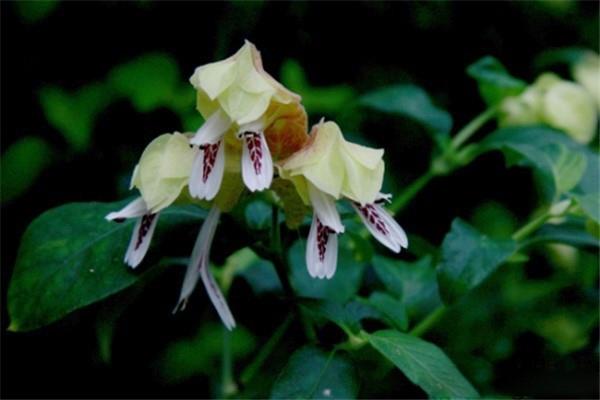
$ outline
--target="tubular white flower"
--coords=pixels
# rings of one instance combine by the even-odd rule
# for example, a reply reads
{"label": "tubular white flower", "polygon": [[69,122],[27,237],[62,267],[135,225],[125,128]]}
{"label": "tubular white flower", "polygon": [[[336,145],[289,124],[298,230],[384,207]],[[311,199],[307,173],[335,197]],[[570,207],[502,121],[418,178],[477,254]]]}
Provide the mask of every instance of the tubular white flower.
{"label": "tubular white flower", "polygon": [[232,122],[225,113],[220,110],[216,110],[204,123],[197,131],[193,138],[190,141],[191,144],[198,145],[215,143],[223,138],[223,137],[232,124]]}
{"label": "tubular white flower", "polygon": [[124,258],[124,262],[132,268],[136,268],[142,261],[148,250],[160,213],[147,213],[138,219],[134,228],[127,251]]}
{"label": "tubular white flower", "polygon": [[223,140],[219,140],[214,143],[208,143],[200,145],[199,151],[194,160],[190,177],[189,188],[190,194],[194,197],[201,199],[212,200],[217,194],[221,186],[225,167],[225,144]]}
{"label": "tubular white flower", "polygon": [[382,244],[394,252],[399,253],[401,248],[408,248],[408,240],[405,232],[390,214],[380,205],[380,201],[384,201],[388,200],[388,195],[384,195],[380,194],[377,201],[373,203],[362,205],[353,201],[352,205],[371,234]]}
{"label": "tubular white flower", "polygon": [[142,216],[148,212],[147,206],[142,197],[139,197],[134,200],[126,205],[125,207],[118,211],[112,212],[106,215],[105,219],[110,221],[121,222],[126,219],[138,217]]}
{"label": "tubular white flower", "polygon": [[206,289],[208,295],[216,310],[227,329],[231,330],[236,326],[235,321],[223,295],[210,271],[209,266],[210,250],[219,220],[220,211],[217,207],[213,207],[209,213],[201,228],[195,243],[191,257],[187,268],[178,303],[175,308],[174,312],[185,309],[186,304],[189,297],[195,289],[198,279],[201,279]]}
{"label": "tubular white flower", "polygon": [[330,195],[321,191],[308,181],[307,186],[309,198],[314,210],[315,214],[323,224],[335,232],[340,233],[344,232],[344,226],[343,226],[335,204],[335,199]]}
{"label": "tubular white flower", "polygon": [[273,176],[273,163],[269,149],[267,145],[263,131],[246,131],[242,133],[243,138],[242,163],[242,174],[243,180],[246,186],[251,192],[267,189],[271,184]]}

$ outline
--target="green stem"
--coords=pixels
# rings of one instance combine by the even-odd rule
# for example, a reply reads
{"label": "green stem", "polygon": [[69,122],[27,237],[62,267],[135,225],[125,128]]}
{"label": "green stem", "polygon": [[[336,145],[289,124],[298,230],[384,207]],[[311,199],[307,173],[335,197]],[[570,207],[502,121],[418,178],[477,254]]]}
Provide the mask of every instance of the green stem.
{"label": "green stem", "polygon": [[425,174],[418,178],[410,184],[407,188],[403,190],[402,194],[392,201],[388,209],[394,214],[398,213],[436,176],[430,169]]}
{"label": "green stem", "polygon": [[490,107],[476,117],[466,125],[453,137],[450,148],[451,151],[457,150],[460,146],[464,143],[474,134],[486,123],[490,120],[496,115],[497,109],[496,107]]}
{"label": "green stem", "polygon": [[516,241],[521,241],[539,228],[553,216],[549,211],[547,211],[540,215],[536,218],[527,223],[519,229],[512,235],[512,239]]}
{"label": "green stem", "polygon": [[231,332],[227,329],[223,327],[223,340],[222,363],[221,388],[221,398],[227,398],[232,396],[237,393],[237,386],[233,379],[233,367],[231,349]]}
{"label": "green stem", "polygon": [[427,332],[439,321],[446,312],[448,308],[444,305],[441,305],[429,314],[418,324],[411,330],[410,329],[409,334],[419,337],[423,336]]}
{"label": "green stem", "polygon": [[241,381],[244,385],[251,381],[275,348],[292,322],[292,316],[288,315],[284,321],[276,330],[273,335],[272,335],[256,357],[244,370],[241,375]]}

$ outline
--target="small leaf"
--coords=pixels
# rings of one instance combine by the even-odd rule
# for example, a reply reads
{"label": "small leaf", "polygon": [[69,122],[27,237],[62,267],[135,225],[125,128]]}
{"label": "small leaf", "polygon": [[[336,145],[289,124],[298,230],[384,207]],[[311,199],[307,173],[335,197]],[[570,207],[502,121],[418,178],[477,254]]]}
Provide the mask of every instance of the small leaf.
{"label": "small leaf", "polygon": [[248,227],[253,230],[263,230],[267,229],[271,227],[272,209],[270,205],[264,201],[260,199],[255,200],[251,201],[245,206],[244,211],[245,220]]}
{"label": "small leaf", "polygon": [[[108,75],[108,80],[118,94],[129,98],[139,112],[148,112],[163,105],[169,107],[171,102],[180,100],[175,96],[181,93],[178,88],[180,78],[178,66],[171,56],[165,54],[158,53],[142,55],[130,62],[117,67]],[[189,89],[189,94],[193,104],[193,90]]]}
{"label": "small leaf", "polygon": [[438,280],[440,287],[440,291],[445,302],[450,304],[483,281],[517,250],[517,244],[511,240],[495,240],[483,235],[460,219],[455,219],[452,224],[451,230],[446,236],[442,244],[442,258],[438,270]]}
{"label": "small leaf", "polygon": [[109,103],[112,99],[112,93],[108,86],[98,83],[94,83],[81,88],[75,92],[70,93],[58,87],[44,87],[40,92],[40,101],[47,119],[64,137],[71,147],[77,151],[86,150],[90,144],[92,132],[96,117]]}
{"label": "small leaf", "polygon": [[[33,221],[27,229],[22,239],[8,292],[8,308],[11,321],[10,329],[14,331],[25,331],[38,328],[57,320],[78,309],[101,300],[132,285],[143,276],[143,272],[133,271],[122,262],[135,220],[130,220],[119,224],[104,220],[105,215],[122,207],[126,202],[112,203],[71,203],[47,211]],[[159,241],[165,228],[176,223],[198,223],[205,217],[205,212],[197,207],[174,207],[164,210],[161,214],[153,244]]]}
{"label": "small leaf", "polygon": [[431,99],[425,90],[415,85],[405,84],[380,89],[366,94],[361,97],[360,101],[363,105],[379,111],[398,115],[410,118],[423,125],[427,130],[433,134],[433,138],[440,144],[444,143],[448,137],[452,126],[452,118],[448,112],[434,105]]}
{"label": "small leaf", "polygon": [[554,179],[558,194],[559,193],[565,193],[569,191],[577,185],[581,179],[585,171],[587,161],[585,155],[576,151],[570,150],[563,145],[560,145],[553,157],[553,171]]}
{"label": "small leaf", "polygon": [[479,394],[465,378],[443,351],[433,344],[422,340],[414,336],[391,330],[384,330],[368,335],[368,340],[374,348],[393,363],[405,374],[408,379],[421,388],[432,398],[478,398]]}
{"label": "small leaf", "polygon": [[348,301],[353,295],[357,293],[361,282],[366,262],[360,254],[354,252],[350,246],[352,242],[350,238],[345,235],[340,235],[339,240],[338,269],[335,275],[330,280],[312,278],[308,273],[305,260],[305,241],[301,240],[295,242],[289,251],[288,255],[292,271],[290,277],[292,285],[298,295],[304,297],[326,299],[342,302]]}
{"label": "small leaf", "polygon": [[32,186],[45,167],[50,163],[53,155],[53,151],[49,144],[43,139],[35,136],[25,136],[9,146],[2,156],[1,163],[2,176],[1,185],[1,195],[3,203],[7,202],[20,196]]}
{"label": "small leaf", "polygon": [[369,303],[386,317],[396,329],[403,331],[408,330],[408,317],[405,305],[395,298],[383,292],[373,292],[369,298]]}
{"label": "small leaf", "polygon": [[575,196],[575,199],[581,208],[587,216],[597,223],[600,223],[600,193],[587,193],[589,194],[579,195]]}
{"label": "small leaf", "polygon": [[436,272],[431,257],[427,256],[413,263],[377,256],[373,258],[373,266],[379,278],[393,297],[401,299],[402,303],[406,306],[408,314],[411,318],[418,318],[433,310],[441,304],[436,277]]}
{"label": "small leaf", "polygon": [[503,65],[496,59],[490,56],[486,56],[471,65],[467,69],[467,74],[477,81],[481,95],[488,105],[496,105],[506,97],[520,94],[527,86],[525,82],[510,75]]}
{"label": "small leaf", "polygon": [[325,398],[338,399],[351,399],[356,398],[359,388],[355,369],[348,357],[335,351],[327,352],[312,346],[307,346],[298,350],[293,354],[274,384],[271,394],[271,399],[321,399]]}

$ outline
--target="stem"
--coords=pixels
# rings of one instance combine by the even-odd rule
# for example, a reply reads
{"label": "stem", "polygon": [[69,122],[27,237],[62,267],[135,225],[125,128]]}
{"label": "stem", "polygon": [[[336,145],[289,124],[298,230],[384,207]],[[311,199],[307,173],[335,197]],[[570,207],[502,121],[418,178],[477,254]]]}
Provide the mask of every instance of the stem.
{"label": "stem", "polygon": [[430,169],[425,174],[415,180],[403,191],[401,195],[394,199],[388,209],[394,214],[398,213],[436,176]]}
{"label": "stem", "polygon": [[237,393],[237,386],[233,379],[233,369],[231,349],[231,332],[227,329],[223,327],[223,344],[222,359],[221,392],[221,397],[226,398],[231,396]]}
{"label": "stem", "polygon": [[451,151],[456,150],[474,134],[486,123],[494,117],[497,111],[496,107],[490,107],[476,117],[461,129],[453,138],[450,147]]}
{"label": "stem", "polygon": [[246,384],[252,380],[258,371],[275,348],[292,322],[292,316],[289,314],[282,324],[278,327],[273,335],[272,335],[256,357],[244,370],[241,375],[241,383]]}
{"label": "stem", "polygon": [[429,314],[418,324],[411,330],[410,329],[409,334],[419,337],[423,336],[427,332],[439,321],[446,312],[447,308],[445,305],[441,305]]}
{"label": "stem", "polygon": [[516,241],[520,241],[524,239],[540,227],[552,217],[551,212],[547,211],[542,214],[536,218],[527,223],[519,229],[512,235],[512,239]]}

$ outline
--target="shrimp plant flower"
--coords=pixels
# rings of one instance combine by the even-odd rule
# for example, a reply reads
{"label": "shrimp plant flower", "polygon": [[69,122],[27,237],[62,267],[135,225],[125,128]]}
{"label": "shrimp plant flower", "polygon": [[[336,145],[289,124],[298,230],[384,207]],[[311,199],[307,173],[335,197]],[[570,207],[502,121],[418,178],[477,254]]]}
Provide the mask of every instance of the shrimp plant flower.
{"label": "shrimp plant flower", "polygon": [[331,279],[336,271],[338,246],[337,235],[345,231],[336,207],[336,200],[344,199],[350,202],[371,234],[386,247],[397,253],[408,246],[407,236],[402,228],[381,205],[390,197],[381,193],[384,171],[383,150],[371,148],[346,141],[336,123],[320,121],[312,130],[309,140],[302,149],[277,164],[280,176],[293,182],[302,202],[313,207],[313,215],[306,248],[306,266],[311,277]]}

